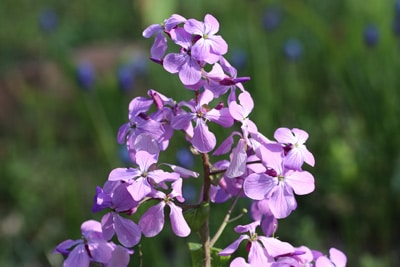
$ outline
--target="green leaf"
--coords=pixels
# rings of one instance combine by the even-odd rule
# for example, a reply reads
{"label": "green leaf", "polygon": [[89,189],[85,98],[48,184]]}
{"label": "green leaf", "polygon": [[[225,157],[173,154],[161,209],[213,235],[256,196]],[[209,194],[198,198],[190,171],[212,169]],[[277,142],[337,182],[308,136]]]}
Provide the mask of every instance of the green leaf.
{"label": "green leaf", "polygon": [[199,207],[186,210],[183,214],[186,221],[191,229],[192,232],[198,232],[203,224],[208,219],[209,215],[209,203],[205,202],[203,202]]}
{"label": "green leaf", "polygon": [[[198,243],[189,242],[188,245],[191,254],[192,262],[192,267],[203,267],[203,256],[202,245]],[[226,267],[228,262],[230,258],[230,256],[221,256],[217,254],[223,249],[211,247],[211,266],[216,267]]]}

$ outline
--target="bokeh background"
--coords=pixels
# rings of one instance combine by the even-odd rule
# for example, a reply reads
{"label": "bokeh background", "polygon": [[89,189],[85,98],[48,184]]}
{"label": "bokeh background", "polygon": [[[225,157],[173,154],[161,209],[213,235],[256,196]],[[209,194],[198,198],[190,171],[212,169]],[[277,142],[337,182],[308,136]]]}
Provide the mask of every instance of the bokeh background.
{"label": "bokeh background", "polygon": [[[52,254],[55,245],[68,238],[80,238],[79,226],[84,220],[101,218],[101,214],[91,214],[91,207],[96,185],[103,185],[111,169],[126,165],[126,155],[116,141],[117,128],[127,120],[127,106],[130,100],[152,88],[179,99],[183,91],[176,76],[170,75],[148,60],[152,40],[143,39],[141,33],[147,25],[161,22],[174,13],[201,20],[206,13],[212,13],[220,22],[220,33],[230,45],[227,57],[237,68],[240,76],[251,76],[251,81],[244,86],[254,95],[255,108],[251,116],[262,133],[271,138],[275,129],[282,126],[303,128],[310,133],[308,148],[315,154],[316,166],[312,171],[316,179],[316,192],[298,199],[298,209],[279,224],[278,236],[296,246],[304,245],[326,252],[333,246],[347,252],[349,266],[400,266],[400,242],[399,228],[400,188],[400,91],[400,2],[392,0],[375,1],[344,0],[330,1],[296,0],[278,1],[249,0],[245,1],[121,0],[117,1],[61,0],[47,1],[1,0],[0,8],[0,266],[61,266],[62,256]],[[167,225],[164,233],[142,244],[144,266],[190,266],[185,240],[173,237]],[[182,140],[175,140],[166,156],[168,160],[196,166],[197,162],[185,153],[187,146]],[[217,244],[222,248],[237,238],[236,234],[230,232]],[[137,266],[137,257],[133,256],[132,266]]]}

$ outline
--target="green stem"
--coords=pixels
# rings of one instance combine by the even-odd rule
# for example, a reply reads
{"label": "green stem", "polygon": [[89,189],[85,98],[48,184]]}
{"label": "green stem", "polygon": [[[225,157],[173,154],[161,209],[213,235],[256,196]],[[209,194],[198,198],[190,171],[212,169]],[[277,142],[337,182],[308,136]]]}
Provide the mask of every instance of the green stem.
{"label": "green stem", "polygon": [[240,193],[238,193],[238,194],[232,203],[226,215],[225,216],[223,221],[221,225],[212,239],[211,239],[210,243],[210,247],[213,247],[216,242],[217,241],[227,225],[229,223],[231,214],[233,210],[236,205],[240,195]]}
{"label": "green stem", "polygon": [[[211,267],[210,239],[209,226],[209,216],[207,216],[207,218],[204,223],[201,227],[200,232],[201,239],[203,252],[203,266],[206,267]],[[210,201],[210,189],[211,185],[210,170],[211,169],[208,154],[202,152],[201,157],[202,155],[203,167],[204,178],[203,189],[203,196],[202,198],[203,202],[209,203]]]}

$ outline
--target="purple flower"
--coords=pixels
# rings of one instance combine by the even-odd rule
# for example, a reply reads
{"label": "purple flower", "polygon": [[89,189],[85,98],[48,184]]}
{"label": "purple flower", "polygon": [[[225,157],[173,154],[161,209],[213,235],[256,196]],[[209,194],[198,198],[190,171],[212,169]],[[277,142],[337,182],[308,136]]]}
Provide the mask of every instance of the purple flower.
{"label": "purple flower", "polygon": [[102,233],[101,225],[99,222],[92,220],[88,220],[82,224],[81,229],[82,235],[82,239],[78,240],[68,240],[64,241],[57,246],[55,250],[56,253],[60,253],[67,256],[67,257],[63,265],[65,267],[74,267],[78,266],[85,267],[89,267],[90,262],[97,262],[102,263],[108,266],[113,266],[107,264],[114,263],[119,265],[113,265],[116,266],[127,266],[129,262],[129,255],[134,252],[118,246],[113,243],[105,240]]}
{"label": "purple flower", "polygon": [[216,146],[216,137],[209,129],[205,121],[211,121],[221,125],[224,127],[229,127],[233,125],[233,120],[229,113],[227,108],[211,109],[207,108],[207,104],[213,100],[213,96],[212,91],[206,90],[199,96],[197,104],[193,101],[183,104],[190,109],[190,112],[185,113],[183,112],[172,119],[171,124],[174,129],[188,129],[191,122],[193,120],[195,124],[192,137],[191,142],[195,149],[202,153],[210,152]]}
{"label": "purple flower", "polygon": [[160,233],[163,228],[164,224],[164,210],[165,206],[169,206],[170,210],[170,216],[171,226],[173,231],[177,236],[184,237],[188,236],[191,232],[190,228],[185,220],[182,212],[182,208],[178,206],[174,203],[174,199],[178,200],[179,202],[183,202],[184,200],[182,193],[182,179],[177,179],[172,185],[172,191],[167,195],[160,191],[156,191],[151,194],[152,199],[158,199],[161,201],[154,206],[151,207],[144,213],[139,221],[139,225],[142,230],[143,234],[147,237],[151,237],[155,236]]}
{"label": "purple flower", "polygon": [[204,22],[199,21],[194,19],[188,19],[184,25],[184,28],[188,33],[199,36],[199,38],[195,43],[192,48],[192,55],[195,59],[206,62],[210,64],[214,64],[218,61],[220,56],[225,54],[228,50],[228,46],[224,39],[220,35],[216,35],[219,29],[219,23],[216,18],[209,14],[204,16]]}
{"label": "purple flower", "polygon": [[315,188],[313,175],[306,171],[297,171],[288,169],[284,167],[282,157],[280,152],[266,151],[269,155],[267,157],[267,168],[266,172],[260,173],[254,173],[249,175],[244,182],[244,192],[250,199],[261,200],[267,198],[269,199],[270,209],[274,216],[279,219],[287,217],[297,206],[294,194],[302,195],[311,193]]}
{"label": "purple flower", "polygon": [[[283,242],[275,238],[262,236],[257,235],[256,228],[260,224],[259,220],[254,222],[246,225],[240,225],[235,227],[235,231],[238,233],[242,233],[249,232],[249,235],[245,234],[240,235],[238,239],[231,244],[220,252],[219,255],[226,256],[233,254],[238,248],[240,244],[243,240],[248,240],[248,244],[249,252],[248,258],[249,266],[266,266],[274,261],[273,257],[290,253],[294,252],[293,246],[286,242]],[[240,262],[244,262],[241,259]],[[239,266],[238,264],[233,266]]]}
{"label": "purple flower", "polygon": [[167,49],[167,39],[164,33],[164,31],[168,32],[175,27],[181,23],[185,22],[187,20],[180,15],[174,14],[168,19],[164,21],[163,25],[159,24],[153,24],[149,26],[144,30],[142,35],[146,38],[150,38],[151,36],[155,36],[154,42],[151,48],[151,59],[156,62],[161,63],[164,55]]}
{"label": "purple flower", "polygon": [[300,170],[303,163],[305,162],[313,167],[315,163],[314,157],[307,148],[305,144],[308,138],[308,133],[303,130],[296,128],[291,129],[285,128],[278,128],[274,134],[274,138],[280,143],[284,146],[285,153],[286,155],[284,161],[285,166],[291,169]]}
{"label": "purple flower", "polygon": [[163,64],[164,69],[171,73],[178,73],[179,77],[181,81],[184,85],[192,85],[196,84],[200,81],[202,76],[201,71],[201,67],[196,59],[193,58],[191,50],[192,48],[192,36],[182,28],[177,28],[170,31],[171,38],[174,42],[182,47],[181,52],[179,53],[171,53],[166,55],[164,59]]}
{"label": "purple flower", "polygon": [[206,75],[208,82],[204,86],[205,88],[210,90],[214,93],[214,97],[217,98],[229,91],[230,93],[228,98],[228,102],[230,102],[237,98],[236,97],[235,93],[237,87],[242,91],[245,90],[242,83],[250,80],[250,77],[237,77],[237,71],[225,58],[221,56],[219,60],[219,64],[215,63],[211,71]]}
{"label": "purple flower", "polygon": [[131,220],[120,216],[117,212],[109,212],[104,215],[101,220],[103,234],[105,239],[109,240],[116,234],[119,242],[126,247],[130,247],[134,246],[140,242],[141,238],[141,230],[138,225]]}
{"label": "purple flower", "polygon": [[153,185],[161,182],[168,181],[173,181],[179,178],[179,173],[169,173],[159,169],[154,169],[153,165],[157,162],[154,156],[143,150],[136,153],[136,162],[139,168],[117,168],[111,171],[108,180],[111,181],[123,181],[128,183],[127,189],[128,191],[135,201],[140,201],[150,193],[153,189]]}

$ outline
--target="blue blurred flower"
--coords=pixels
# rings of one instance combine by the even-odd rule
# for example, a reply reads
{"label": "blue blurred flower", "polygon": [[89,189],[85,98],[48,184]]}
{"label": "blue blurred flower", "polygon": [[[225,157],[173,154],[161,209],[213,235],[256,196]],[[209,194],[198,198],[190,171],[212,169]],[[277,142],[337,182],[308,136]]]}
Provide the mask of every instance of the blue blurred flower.
{"label": "blue blurred flower", "polygon": [[283,49],[284,53],[288,60],[293,61],[295,61],[299,59],[302,55],[303,51],[303,47],[301,43],[298,39],[293,38],[289,38],[285,43]]}
{"label": "blue blurred flower", "polygon": [[54,10],[50,8],[45,8],[47,9],[43,9],[39,14],[39,25],[40,29],[44,32],[51,32],[55,30],[57,28],[58,24],[58,15]]}
{"label": "blue blurred flower", "polygon": [[185,148],[180,148],[176,153],[176,157],[177,163],[178,165],[189,169],[193,167],[194,163],[194,159],[193,155],[189,149]]}
{"label": "blue blurred flower", "polygon": [[132,89],[134,85],[135,79],[135,73],[132,65],[126,64],[120,66],[117,71],[117,77],[119,88],[124,92],[126,92]]}
{"label": "blue blurred flower", "polygon": [[280,24],[282,20],[282,12],[280,8],[276,6],[270,6],[265,12],[262,18],[262,23],[265,30],[270,31],[275,30]]}
{"label": "blue blurred flower", "polygon": [[368,47],[372,47],[376,45],[379,39],[379,31],[376,25],[374,24],[368,24],[364,29],[363,35],[364,41],[364,42]]}
{"label": "blue blurred flower", "polygon": [[88,90],[92,89],[95,83],[95,71],[93,65],[89,62],[81,62],[77,67],[76,72],[76,76],[78,84],[82,87],[82,89]]}

